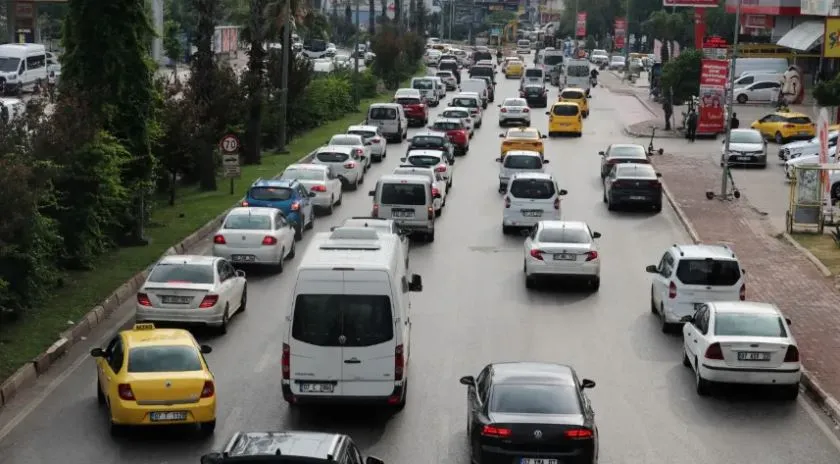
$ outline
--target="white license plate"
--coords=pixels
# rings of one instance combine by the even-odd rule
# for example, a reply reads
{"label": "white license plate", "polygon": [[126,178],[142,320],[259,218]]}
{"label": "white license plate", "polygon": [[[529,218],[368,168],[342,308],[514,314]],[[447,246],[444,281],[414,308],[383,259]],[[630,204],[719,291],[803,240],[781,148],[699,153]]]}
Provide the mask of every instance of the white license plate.
{"label": "white license plate", "polygon": [[556,459],[531,458],[530,458],[520,458],[520,464],[562,464]]}
{"label": "white license plate", "polygon": [[541,217],[543,212],[540,210],[523,210],[522,213],[524,217]]}
{"label": "white license plate", "polygon": [[809,135],[809,132],[806,131],[802,131],[798,133],[800,134],[798,135],[805,136]]}
{"label": "white license plate", "polygon": [[553,260],[563,260],[572,261],[576,260],[576,256],[573,254],[554,254],[553,258],[555,259]]}
{"label": "white license plate", "polygon": [[187,412],[183,411],[173,411],[169,412],[154,412],[150,413],[150,420],[154,422],[161,421],[182,421],[187,419]]}
{"label": "white license plate", "polygon": [[334,393],[334,385],[330,384],[320,383],[301,383],[301,392],[306,393]]}
{"label": "white license plate", "polygon": [[412,211],[393,211],[393,217],[398,218],[407,218],[414,217],[414,212]]}
{"label": "white license plate", "polygon": [[764,352],[738,352],[737,357],[739,361],[770,361],[770,353]]}
{"label": "white license plate", "polygon": [[647,198],[643,196],[630,196],[629,199],[632,200],[644,200]]}
{"label": "white license plate", "polygon": [[256,257],[253,255],[232,255],[231,257],[233,262],[251,262],[255,261]]}
{"label": "white license plate", "polygon": [[739,156],[735,159],[742,161],[748,161],[752,159],[750,156]]}
{"label": "white license plate", "polygon": [[166,304],[187,304],[192,301],[192,297],[188,296],[161,296],[161,301]]}

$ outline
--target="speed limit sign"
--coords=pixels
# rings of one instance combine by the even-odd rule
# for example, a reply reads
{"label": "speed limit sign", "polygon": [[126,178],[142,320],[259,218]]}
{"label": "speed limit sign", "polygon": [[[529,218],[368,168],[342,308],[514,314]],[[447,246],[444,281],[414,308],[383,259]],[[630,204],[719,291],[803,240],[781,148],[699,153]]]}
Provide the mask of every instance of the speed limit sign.
{"label": "speed limit sign", "polygon": [[223,136],[220,142],[220,147],[223,153],[234,153],[239,152],[240,142],[237,136],[233,134],[228,134]]}

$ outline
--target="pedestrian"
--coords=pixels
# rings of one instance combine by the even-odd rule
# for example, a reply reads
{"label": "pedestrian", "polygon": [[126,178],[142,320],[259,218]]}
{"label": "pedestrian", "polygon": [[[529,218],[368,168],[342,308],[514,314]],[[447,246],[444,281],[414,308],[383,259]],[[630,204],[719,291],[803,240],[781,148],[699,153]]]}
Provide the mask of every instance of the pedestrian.
{"label": "pedestrian", "polygon": [[667,131],[671,130],[671,119],[673,115],[673,107],[669,98],[665,95],[663,105],[663,109],[665,116],[665,130]]}
{"label": "pedestrian", "polygon": [[47,77],[48,92],[49,100],[52,102],[54,99],[56,83],[56,75],[54,70],[50,70]]}
{"label": "pedestrian", "polygon": [[740,124],[740,123],[737,117],[737,113],[733,113],[730,123],[730,129],[738,129]]}
{"label": "pedestrian", "polygon": [[693,109],[689,112],[686,124],[686,135],[689,141],[694,142],[696,138],[697,119],[697,112]]}

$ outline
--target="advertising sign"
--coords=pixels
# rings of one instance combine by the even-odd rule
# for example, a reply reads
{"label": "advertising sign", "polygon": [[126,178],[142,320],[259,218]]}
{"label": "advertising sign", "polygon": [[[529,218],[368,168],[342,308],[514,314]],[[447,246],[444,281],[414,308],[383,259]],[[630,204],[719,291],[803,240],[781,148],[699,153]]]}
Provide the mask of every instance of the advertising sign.
{"label": "advertising sign", "polygon": [[718,0],[663,0],[663,7],[683,7],[706,8],[718,7]]}
{"label": "advertising sign", "polygon": [[827,17],[825,21],[825,29],[823,45],[823,58],[840,58],[840,17]]}
{"label": "advertising sign", "polygon": [[624,48],[627,31],[627,24],[625,18],[616,18],[614,22],[614,42],[616,48]]}
{"label": "advertising sign", "polygon": [[[819,162],[822,164],[828,162],[828,156],[829,148],[828,144],[829,126],[829,119],[827,110],[823,107],[820,111],[817,124],[817,136],[820,145],[819,150]],[[821,173],[821,181],[824,191],[824,198],[830,199],[831,198],[830,194],[831,184],[829,180],[829,171],[822,170]]]}
{"label": "advertising sign", "polygon": [[724,105],[729,63],[727,60],[703,59],[701,66],[699,97],[699,108],[697,134],[717,134],[723,132],[725,128],[725,110]]}
{"label": "advertising sign", "polygon": [[576,20],[576,37],[586,37],[586,32],[587,12],[578,12]]}
{"label": "advertising sign", "polygon": [[833,7],[833,2],[830,0],[801,0],[800,9],[801,15],[818,16],[831,16],[832,14]]}

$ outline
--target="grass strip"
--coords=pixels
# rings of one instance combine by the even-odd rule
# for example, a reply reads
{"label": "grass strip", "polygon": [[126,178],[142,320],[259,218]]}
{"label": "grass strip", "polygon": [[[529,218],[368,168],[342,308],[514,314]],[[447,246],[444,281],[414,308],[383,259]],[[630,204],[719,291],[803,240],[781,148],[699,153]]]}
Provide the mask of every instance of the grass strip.
{"label": "grass strip", "polygon": [[835,275],[840,275],[840,248],[834,241],[831,235],[823,234],[794,233],[790,235],[801,245],[809,251],[824,265]]}

